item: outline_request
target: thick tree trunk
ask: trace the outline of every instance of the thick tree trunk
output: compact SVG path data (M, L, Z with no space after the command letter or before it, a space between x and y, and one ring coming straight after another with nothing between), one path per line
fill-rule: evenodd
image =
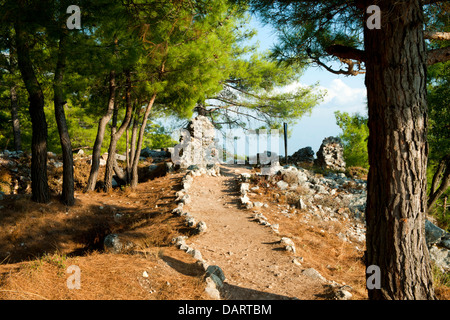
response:
M19 69L29 95L29 112L31 117L32 127L32 143L31 150L32 154L31 167L31 174L32 200L41 203L47 203L50 198L47 175L47 124L44 111L44 95L39 83L35 75L33 68L28 45L26 32L23 30L21 21L15 24L17 56Z
M107 124L111 119L113 113L115 102L116 90L115 71L111 71L109 79L109 93L108 106L105 115L100 119L96 138L93 149L93 154L92 154L90 175L87 184L86 191L93 191L96 185L100 163L101 149Z
M133 188L137 187L138 183L138 165L142 146L144 134L147 122L148 116L151 110L153 105L156 98L156 92L152 97L147 106L146 109L139 132L139 137L137 143L136 149L134 154L132 154L133 158L132 168L132 172L131 187Z
M108 153L108 157L106 165L105 180L105 192L108 192L112 187L112 183L113 171L116 171L115 168L117 165L115 157L116 152L117 144L119 140L122 136L126 129L127 129L131 119L133 110L131 102L131 75L129 71L126 71L126 112L125 117L119 129L116 131L117 113L115 111L113 124L111 132L111 140Z
M369 289L369 299L435 299L432 277L424 230L427 205L426 200L426 171L428 148L426 139L427 123L426 88L426 64L427 58L423 34L423 14L420 0L400 1L381 0L377 2L382 14L381 29L364 30L366 57L366 80L369 115L369 160L368 193L366 214L367 230L366 244L367 248L367 266L375 265L380 268L381 289Z
M74 193L74 177L73 156L71 142L66 121L64 106L65 105L63 87L63 79L65 68L66 53L65 42L65 36L63 33L60 38L57 65L56 65L53 88L54 90L54 103L55 117L57 124L62 149L63 163L63 182L61 200L66 205L71 206L75 203Z

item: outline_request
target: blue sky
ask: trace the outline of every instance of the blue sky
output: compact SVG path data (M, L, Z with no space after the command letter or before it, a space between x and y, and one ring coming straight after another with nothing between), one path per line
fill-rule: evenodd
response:
M292 129L292 134L288 141L288 154L292 154L299 149L310 145L316 153L317 152L323 139L330 136L336 136L341 133L341 129L336 125L334 111L340 111L352 113L358 112L362 114L367 114L366 103L366 89L364 83L364 75L350 76L336 75L317 67L310 67L306 71L299 79L299 84L306 85L312 85L318 82L321 89L325 89L328 93L323 102L314 108L310 116L304 116ZM258 43L261 51L269 50L276 41L276 36L270 26L264 26L254 17L249 26L259 31L255 39ZM281 155L284 155L284 145L280 146L282 150Z
M299 149L305 147L310 146L316 153L325 137L336 136L342 133L341 129L337 126L334 111L353 113L367 114L366 101L366 89L364 83L364 75L352 76L335 75L318 67L309 67L296 83L291 84L290 87L309 85L313 85L319 82L319 89L323 89L327 91L324 101L312 109L311 115L307 115L300 119L295 126L288 128L292 133L288 141L288 155L291 155ZM262 51L270 50L273 45L277 40L276 35L271 27L262 25L256 18L252 18L249 27L258 31L258 33L254 40L259 42L259 49ZM269 147L270 150L284 156L284 148L283 133L280 132L279 150L277 152L276 148ZM179 134L178 130L173 131L173 139L178 140ZM238 136L246 135L242 132L241 134L237 133ZM265 150L259 150L260 153Z

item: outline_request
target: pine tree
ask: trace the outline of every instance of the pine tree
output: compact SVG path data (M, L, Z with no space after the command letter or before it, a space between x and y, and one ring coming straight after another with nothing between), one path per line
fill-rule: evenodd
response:
M424 30L424 6L440 6L444 11L447 5L444 1L433 1L428 5L419 0L402 1L378 0L375 7L368 1L361 0L355 1L277 1L251 0L247 2L269 22L274 24L280 32L281 44L275 50L276 57L293 63L307 59L335 74L356 75L364 73L368 99L369 153L368 197L366 211L367 232L366 243L366 266L377 265L381 271L381 288L369 290L369 299L435 299L428 252L425 241L424 227L426 211L427 119L426 87L427 65L449 59L449 47L426 51L425 38L439 37L448 39L448 35ZM339 62L347 68L337 69L329 65L332 60Z

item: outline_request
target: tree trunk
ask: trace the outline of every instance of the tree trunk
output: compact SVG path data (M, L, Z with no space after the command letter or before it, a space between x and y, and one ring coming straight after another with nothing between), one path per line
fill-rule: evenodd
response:
M55 72L53 87L54 93L54 102L55 118L57 123L61 146L62 147L63 165L63 182L61 200L66 205L71 206L75 203L74 192L74 177L73 156L71 142L67 126L64 108L65 103L64 99L63 84L63 78L65 70L66 51L65 40L66 35L63 33L60 38L58 56Z
M139 136L135 152L133 156L132 171L131 187L133 188L137 187L138 181L138 165L142 146L143 138L147 122L148 116L151 110L153 105L156 98L156 92L152 97L147 106L146 109L139 132Z
M438 168L433 177L432 181L432 185L429 196L428 201L428 211L430 211L437 201L442 195L450 186L450 155L446 155L440 162Z
M20 122L18 114L18 104L17 91L18 85L14 83L15 84L11 84L10 91L11 115L12 124L13 128L14 146L15 151L21 151L22 149L21 137ZM12 45L10 47L9 70L10 74L12 75L16 74L16 65L13 58L14 54L14 49Z
M22 150L20 123L18 113L18 104L17 95L16 88L17 90L17 85L12 85L10 89L11 112L11 116L13 128L14 144L15 151L19 151Z
M105 133L106 127L111 118L112 117L115 103L116 90L115 71L111 71L109 79L109 96L107 109L105 115L100 119L96 138L93 149L91 168L89 177L86 189L86 191L93 191L96 185L100 163L101 149Z
M47 203L50 198L47 175L47 124L44 111L44 95L39 83L35 75L30 57L26 31L23 30L22 23L18 21L15 25L18 66L29 95L29 112L31 117L32 127L32 143L31 150L32 154L31 167L31 174L32 200L41 203Z
M130 172L130 158L129 139L129 129L131 126L131 120L126 130L126 183L128 184L130 180L131 175Z
M427 125L426 84L426 64L427 58L423 34L423 14L420 0L400 1L381 0L376 3L381 9L381 29L364 30L367 71L365 81L367 89L369 116L369 160L368 191L366 215L367 231L366 244L367 248L366 259L367 266L375 265L380 268L381 289L369 289L369 299L435 299L429 255L425 240L426 190L426 172L428 148L426 139Z
M108 156L106 161L104 181L104 192L108 192L112 187L112 181L114 169L114 162L117 143L117 139L115 139L115 134L117 130L117 124L118 106L117 102L114 106L112 120L110 139L110 144L108 148Z
M125 131L127 129L131 119L133 110L131 100L131 75L129 71L126 71L126 114L124 119L118 131L116 130L117 114L115 111L113 124L111 132L111 140L108 153L108 157L106 165L105 180L105 192L108 192L112 187L112 183L113 171L116 171L115 168L117 165L115 157L116 151L117 143Z
M135 112L133 122L133 123L130 146L130 165L127 169L127 173L129 178L128 183L132 184L131 183L132 178L133 174L133 165L135 156L136 148L137 133L138 129L139 120L142 109L142 108L138 106L135 110Z

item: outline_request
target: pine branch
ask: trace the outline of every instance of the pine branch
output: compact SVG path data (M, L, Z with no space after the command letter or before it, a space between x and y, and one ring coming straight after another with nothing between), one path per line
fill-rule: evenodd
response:
M326 52L331 55L335 56L342 59L348 59L355 60L359 62L363 62L366 60L365 51L345 46L341 45L332 45L327 48L326 47Z
M433 32L425 31L424 34L425 39L436 40L445 40L450 41L450 32Z
M445 62L450 60L450 46L442 48L441 48L428 51L428 55L427 64L428 66L441 62Z

